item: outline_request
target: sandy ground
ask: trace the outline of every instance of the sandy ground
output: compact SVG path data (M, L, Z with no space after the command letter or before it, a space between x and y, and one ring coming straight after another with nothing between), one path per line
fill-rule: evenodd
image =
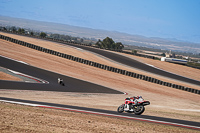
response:
M138 121L128 120L101 116L78 113L66 111L47 109L17 105L9 104L0 102L0 118L1 116L0 125L0 132L3 133L13 132L17 133L30 132L28 133L41 132L54 132L59 133L57 132L76 133L115 133L121 132L134 133L141 133L139 132L148 133L157 133L161 132L170 133L174 132L181 133L197 133L197 130L193 130L182 128L163 125L151 123L147 123Z
M49 70L69 76L88 81L128 93L128 95L93 94L67 93L55 92L33 91L24 91L0 90L0 96L5 97L17 98L31 100L65 104L97 108L111 110L116 110L119 105L123 103L125 98L130 96L137 95L142 95L145 99L150 101L151 105L146 107L146 112L145 110L144 115L152 115L157 116L174 118L178 119L189 120L200 122L200 99L199 95L190 93L184 91L178 90L171 88L162 86L114 73L103 70L82 64L64 59L51 55L34 50L21 46L2 40L0 40L0 46L1 54L8 57L26 62L30 64L44 69ZM106 64L106 63L119 68L128 69L134 72L136 71L141 73L145 73L145 75L152 75L147 73L124 66L115 63L101 57L93 54L89 52L83 51L79 49L61 45L56 43L24 37L13 35L6 35L8 36L38 45L44 45L44 47L53 49L57 51L62 51L68 54L72 54L85 59L94 60L100 63ZM172 72L177 72L177 74L182 75L198 80L200 74L199 70L187 67L169 63L163 64L159 62L154 60L130 56L147 63L166 70L173 68ZM199 85L197 86L179 82L180 84L188 86L193 88L200 89ZM172 80L157 76L160 78L171 81ZM141 131L135 131L138 132L143 132ZM34 43L30 41L35 41ZM151 130L152 132L155 130ZM174 81L173 82L178 83Z
M0 80L5 80L18 81L22 81L20 78L10 75L0 71Z

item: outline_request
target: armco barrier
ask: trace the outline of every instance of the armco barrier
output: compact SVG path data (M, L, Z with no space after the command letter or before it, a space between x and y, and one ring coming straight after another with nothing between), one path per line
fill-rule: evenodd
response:
M155 82L153 83L158 84L159 84L160 80L158 79L157 78Z
M38 50L39 46L35 46L35 50Z
M120 74L126 75L125 74L125 72L127 71L123 70L122 70Z
M90 61L90 66L94 66L94 62L92 61Z
M180 86L180 90L184 90L185 87L184 86Z
M154 82L155 78L151 78L151 82L155 83Z
M97 68L101 68L101 66L98 62L96 65Z
M132 72L131 72L124 70L109 66L95 62L83 59L62 53L52 50L48 49L32 44L22 41L8 37L4 36L5 35L0 35L0 39L3 39L17 44L22 45L26 47L30 48L43 52L58 56L70 60L78 62L95 67L109 71L117 73L131 77L140 79L146 81L154 83L161 85L163 85L167 87L170 87L186 91L191 92L196 94L200 94L200 90L195 89L182 86L166 82L150 77L143 75ZM61 40L55 40L53 41L58 41L64 43L75 43L73 42L69 42L65 41L65 42ZM82 44L80 45L84 45L86 44ZM148 57L148 58L150 57L146 56L144 57Z
M171 87L172 85L172 83L168 83L168 87Z
M191 88L187 88L187 91L190 92L191 92Z
M68 59L73 60L74 56L70 56L70 58Z
M88 62L88 65L91 65L91 61L88 60L87 64Z
M180 85L178 85L178 89L181 89L182 86Z
M181 89L181 86L179 85L177 85L177 89Z
M156 83L157 81L158 80L154 78L153 83Z
M147 81L150 82L151 81L151 77L147 77Z
M146 76L144 80L147 81L148 81L148 78L150 77Z
M197 93L197 91L198 90L194 89L193 93Z
M174 84L174 88L178 89L179 86L176 84Z
M184 87L184 91L187 91L187 88L189 87Z
M106 70L110 71L111 67L109 66L107 66Z
M89 65L89 61L87 60L86 59L83 63L87 65Z
M176 84L174 84L173 83L172 88L176 88Z
M117 73L118 73L119 68L118 70L118 68L114 68L114 72Z
M127 71L126 74L126 76L131 76L131 72Z
M121 69L116 69L115 73L116 71L116 73L120 73Z

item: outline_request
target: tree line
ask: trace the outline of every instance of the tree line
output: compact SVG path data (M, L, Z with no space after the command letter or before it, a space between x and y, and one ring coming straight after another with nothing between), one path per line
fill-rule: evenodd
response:
M36 31L34 31L30 29L26 29L18 27L13 26L9 27L11 26L4 27L0 26L0 30L7 31L15 32L21 34L28 34L34 36L39 36L44 38L45 37L56 39L58 39L66 41L72 41L76 43L83 43L91 45L95 45L100 48L105 49L117 50L121 50L125 47L124 46L121 42L117 42L115 43L112 38L107 37L101 41L99 38L98 42L95 38L86 38L74 37L67 35L55 34L42 32Z
M106 37L105 40L104 38L102 42L100 39L96 42L96 44L95 45L100 48L105 49L117 50L121 50L125 47L124 46L121 42L117 42L115 43L112 38Z
M82 37L84 38L69 36L71 35L65 35L57 34L42 32L38 31L34 31L30 29L26 29L18 27L12 26L5 26L7 27L0 26L0 30L4 31L8 31L17 33L22 34L26 34L34 36L39 36L44 38L45 37L56 39L58 39L68 41L72 41L76 43L82 43L89 44L91 45L96 43L97 39L91 38L92 39L88 38Z

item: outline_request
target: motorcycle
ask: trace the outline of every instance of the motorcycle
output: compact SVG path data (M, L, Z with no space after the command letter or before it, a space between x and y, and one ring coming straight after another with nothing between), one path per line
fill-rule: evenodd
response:
M61 86L65 86L64 81L63 83L63 79L59 78L58 79L58 84L63 85Z
M145 101L142 97L143 96L136 96L138 97L126 98L125 100L125 104L120 105L117 110L120 114L121 113L125 111L126 112L130 113L134 113L136 115L140 115L145 111L145 107L143 106L150 105L150 102L149 101Z

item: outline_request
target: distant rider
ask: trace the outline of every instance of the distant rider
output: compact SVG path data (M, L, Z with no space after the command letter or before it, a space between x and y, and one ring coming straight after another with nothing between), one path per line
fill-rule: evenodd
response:
M59 78L58 77L58 82L59 84L63 84L63 79Z

